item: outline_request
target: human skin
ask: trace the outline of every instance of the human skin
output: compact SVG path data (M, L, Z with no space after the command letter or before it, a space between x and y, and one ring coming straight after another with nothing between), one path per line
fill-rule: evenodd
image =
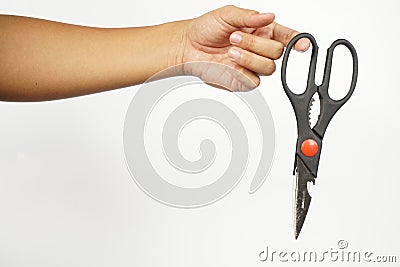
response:
M275 60L281 57L285 46L298 32L274 22L274 14L270 13L261 14L257 11L244 9L233 6L226 6L192 19L145 27L117 28L100 28L75 25L27 17L4 15L0 15L0 101L46 101L96 93L143 83L153 75L170 67L179 66L169 75L194 75L217 86L233 91L246 91L257 87L260 82L259 75L271 75L275 70ZM226 76L211 76L208 67L194 68L188 63L197 61L216 63L229 69L237 70L245 76L245 81L232 72ZM308 48L309 42L301 39L295 46L296 50L303 51Z

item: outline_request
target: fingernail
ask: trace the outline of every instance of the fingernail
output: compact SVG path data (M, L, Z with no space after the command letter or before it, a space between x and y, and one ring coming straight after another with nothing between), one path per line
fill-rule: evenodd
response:
M228 54L231 58L236 59L238 59L240 57L240 53L237 49L233 48L231 48L228 52Z
M241 42L242 38L243 37L239 34L235 32L236 33L231 34L230 39L231 43L237 43L237 44Z
M307 51L309 47L310 44L308 40L305 40L301 39L296 45L298 51L303 53Z
M263 17L268 17L272 16L275 17L275 14L273 13L259 13L257 14L256 15L256 16Z
M257 15L262 16L269 15L267 16L271 15L274 15L274 13L269 12L267 13L258 13Z

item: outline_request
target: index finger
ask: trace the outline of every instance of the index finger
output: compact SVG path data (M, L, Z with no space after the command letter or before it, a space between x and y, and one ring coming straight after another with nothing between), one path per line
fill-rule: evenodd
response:
M273 39L282 43L286 46L287 46L291 39L297 35L299 34L299 32L279 24L275 22L270 26L272 26L273 34ZM302 38L295 44L294 48L295 50L303 52L307 50L310 46L310 42L308 39Z

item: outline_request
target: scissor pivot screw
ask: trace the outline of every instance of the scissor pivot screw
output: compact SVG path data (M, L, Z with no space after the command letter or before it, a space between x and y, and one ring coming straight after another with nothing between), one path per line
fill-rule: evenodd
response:
M318 152L318 143L313 139L307 139L302 143L301 148L301 150L304 155L308 157L312 157L316 155Z

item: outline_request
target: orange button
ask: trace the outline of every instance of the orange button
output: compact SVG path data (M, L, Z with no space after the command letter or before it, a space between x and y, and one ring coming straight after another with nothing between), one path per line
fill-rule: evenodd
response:
M301 146L301 150L304 155L308 157L310 157L315 156L318 152L318 144L315 140L311 139L304 140Z

